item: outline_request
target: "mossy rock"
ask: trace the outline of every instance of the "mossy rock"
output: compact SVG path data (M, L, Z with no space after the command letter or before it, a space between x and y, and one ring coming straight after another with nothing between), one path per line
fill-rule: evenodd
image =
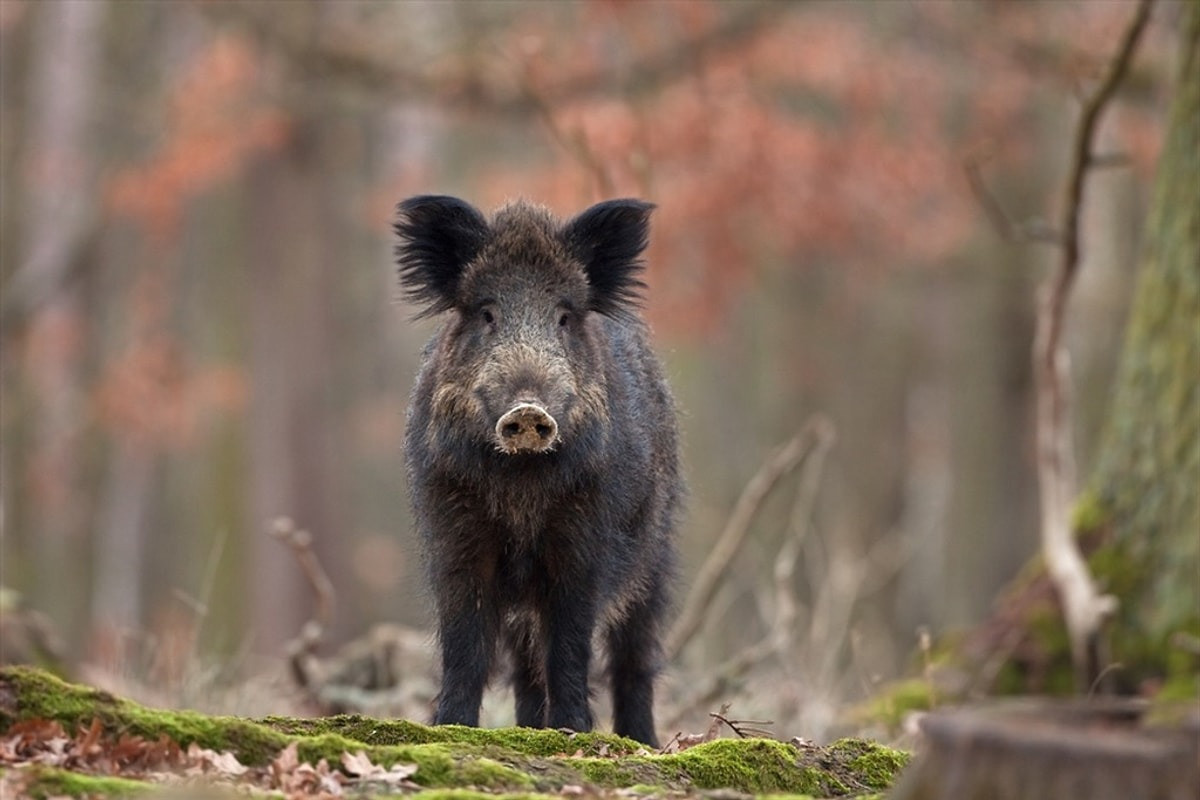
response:
M825 747L798 747L768 739L719 739L673 754L651 754L635 742L609 734L511 728L491 730L456 726L428 726L404 720L381 720L355 715L313 719L273 717L259 720L152 709L88 687L69 684L45 672L29 667L0 668L0 735L17 721L37 718L57 721L71 732L98 719L108 735L132 734L153 740L164 734L184 747L194 743L208 749L231 752L246 766L268 765L287 745L295 741L300 759L313 764L321 758L338 765L342 753L362 750L376 765L415 764L418 769L411 779L421 786L424 800L470 800L477 796L533 797L540 793L558 793L568 786L585 786L603 795L637 786L637 794L692 795L702 791L728 790L751 795L789 795L824 798L869 796L889 787L909 755L866 740L844 739ZM37 774L22 773L30 795L125 796L137 793L136 782L107 785L99 778L39 767Z

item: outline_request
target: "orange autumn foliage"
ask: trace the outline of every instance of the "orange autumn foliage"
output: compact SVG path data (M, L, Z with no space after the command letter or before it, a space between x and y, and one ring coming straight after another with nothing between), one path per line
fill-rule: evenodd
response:
M281 147L288 133L287 118L281 111L263 104L257 93L261 70L260 58L242 38L223 33L194 58L171 88L166 104L164 130L159 150L140 163L120 170L112 177L108 187L108 204L117 213L137 220L157 241L169 240L178 229L188 199L213 186L232 178L254 153Z
M889 28L896 21L866 21L859 8L827 7L778 17L749 37L700 57L662 85L642 85L631 71L626 93L573 94L562 90L604 71L620 76L637 63L653 64L672 46L704 34L721 22L713 4L647 5L601 2L588 4L580 37L557 37L553 19L532 13L507 31L507 58L514 59L526 92L543 100L543 121L558 156L541 167L498 165L479 178L485 206L524 194L562 211L605 196L640 195L658 202L649 279L655 287L651 316L672 334L703 333L769 268L796 269L820 261L842 263L867 275L944 263L986 225L963 173L966 154L985 148L991 169L1012 173L1035 168L1026 135L1010 135L1031 124L1032 93L1046 90L1046 76L1021 61L1022 36L1045 42L1045 30L1026 31L1031 22L1046 26L1046 15L1001 10L987 17L999 35L960 41L971 14L931 3L918 6L919 33ZM1121 8L1050 9L1049 13L1064 35L1083 28L1093 39L1070 36L1061 68L1084 74L1121 28ZM1145 161L1147 117L1129 112L1121 135L1139 164Z

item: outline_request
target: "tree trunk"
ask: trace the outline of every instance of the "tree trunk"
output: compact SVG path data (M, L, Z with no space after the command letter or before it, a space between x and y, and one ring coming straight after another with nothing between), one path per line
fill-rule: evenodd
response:
M28 587L30 603L60 620L69 620L68 635L79 633L85 570L86 530L79 500L80 421L84 399L79 374L87 336L78 289L61 287L30 319L26 356L32 403L33 454L27 476L34 555L33 574L40 577ZM76 248L72 244L92 215L88 205L95 172L94 157L87 147L106 4L98 2L51 3L43 7L31 76L30 165L27 205L27 266L21 270L28 283L56 286Z
M1114 660L1126 663L1148 650L1167 653L1171 636L1181 632L1200 634L1200 325L1200 117L1200 2L1193 0L1184 9L1178 83L1146 230L1142 262L1114 395L1089 498L1081 508L1095 512L1081 524L1104 529L1103 546L1092 566L1122 602L1114 633Z
M346 547L341 537L346 512L339 472L344 468L335 414L339 378L336 370L334 312L340 267L334 206L339 198L336 172L337 130L332 120L301 109L293 116L290 142L282 151L262 157L251 174L250 185L256 224L252 235L250 457L251 520L247 526L251 544L251 618L255 644L264 652L274 652L295 635L309 614L310 594L292 555L265 531L273 518L287 515L311 533L336 586L350 586L351 578L341 571L349 560L337 551ZM317 15L317 5L304 5L308 12Z

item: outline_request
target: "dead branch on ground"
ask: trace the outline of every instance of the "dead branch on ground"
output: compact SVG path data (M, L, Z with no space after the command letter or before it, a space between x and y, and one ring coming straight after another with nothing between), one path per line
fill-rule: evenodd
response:
M724 725L731 729L739 738L758 737L771 737L771 732L764 727L775 724L770 720L740 720L730 719L726 716L728 704L724 704L721 712L709 712L709 716L716 722Z

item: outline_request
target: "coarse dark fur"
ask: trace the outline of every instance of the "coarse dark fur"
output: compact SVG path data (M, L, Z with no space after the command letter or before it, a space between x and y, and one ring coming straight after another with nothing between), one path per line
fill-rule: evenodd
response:
M483 691L503 646L509 657L518 725L587 731L592 727L588 682L594 632L599 632L607 652L616 733L654 745L653 686L660 660L660 639L675 562L673 532L682 494L674 404L638 312L642 252L647 243L650 204L632 200L602 202L563 224L542 208L519 202L500 209L490 220L460 199L421 195L399 204L396 251L402 286L427 314L447 314L443 324L426 348L408 414L405 444L411 495L434 595L442 657L442 685L433 722L477 725ZM548 425L528 434L539 450L523 449L501 431L512 408L529 409Z

